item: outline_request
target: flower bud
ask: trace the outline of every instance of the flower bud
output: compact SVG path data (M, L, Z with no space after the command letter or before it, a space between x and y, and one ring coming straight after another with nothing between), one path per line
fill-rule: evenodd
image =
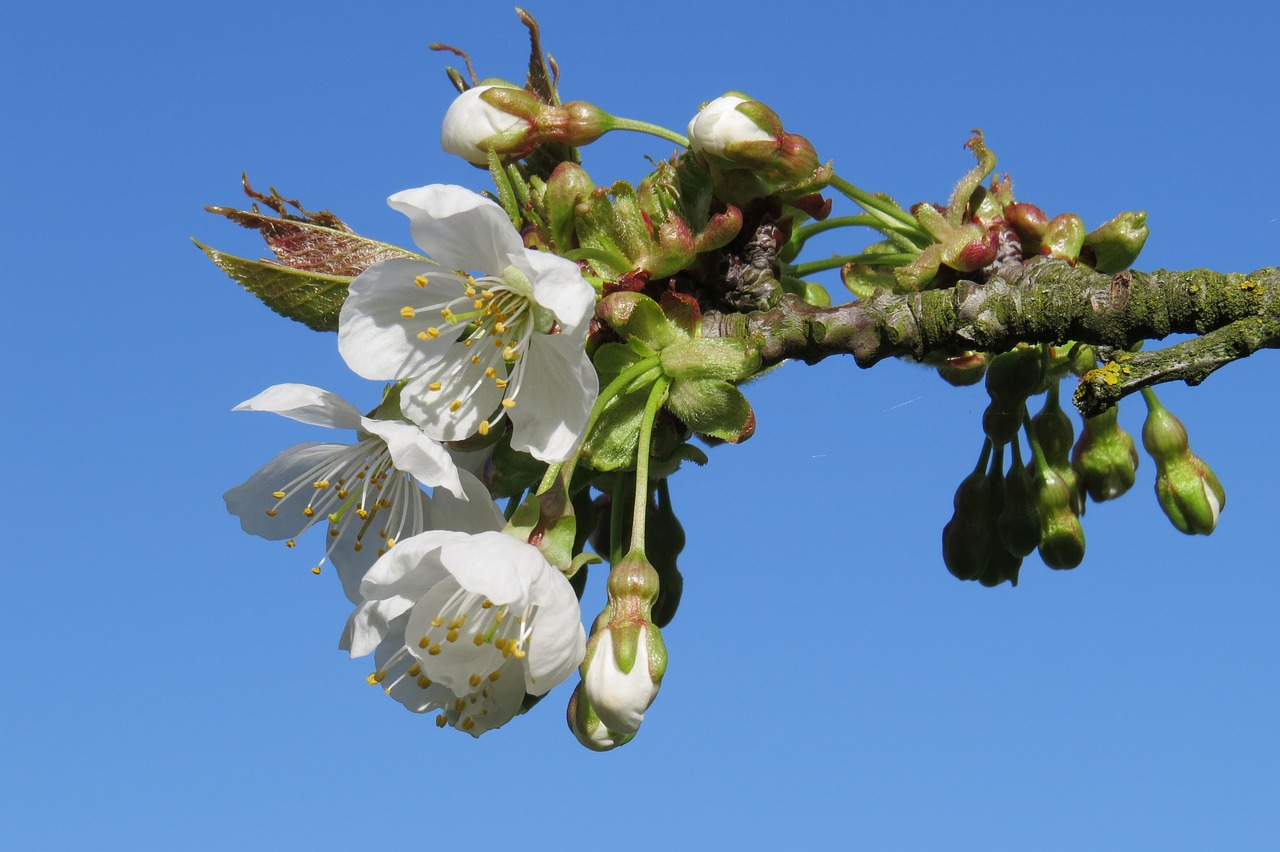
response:
M488 152L491 147L501 155L532 150L533 120L542 104L521 88L480 85L462 92L452 103L446 113L441 127L441 146L445 152L457 155L476 165L485 166L488 162ZM485 95L496 90L512 93L526 103L524 109L516 112L493 104Z
M944 562L950 573L960 580L977 580L986 569L994 542L991 527L987 521L992 501L992 483L985 469L988 457L986 450L975 469L962 481L954 496L954 513L942 532L942 547Z
M986 353L978 352L966 352L960 355L946 358L936 369L940 377L950 384L957 387L972 386L984 378L989 357Z
M1086 235L1083 221L1077 214L1068 213L1058 215L1047 223L1042 239L1038 254L1065 260L1074 264L1079 256Z
M639 729L646 711L657 696L667 665L667 654L659 629L650 622L620 622L615 620L591 637L582 666L583 690L598 718L612 732L631 734Z
M1051 468L1037 470L1035 482L1037 500L1042 526L1039 554L1046 565L1054 569L1069 569L1078 566L1083 559L1085 548L1084 532L1078 517L1072 507L1072 491L1061 476Z
M1074 429L1070 418L1062 409L1058 400L1057 382L1051 385L1043 409L1032 418L1031 423L1046 462L1066 484L1072 496L1071 505L1077 515L1083 514L1085 509L1082 489L1077 475L1070 465L1070 455L1074 438Z
M1190 451L1187 432L1180 420L1163 407L1150 388L1142 390L1148 408L1148 415L1143 428L1143 444L1157 465L1156 493L1162 508L1176 528L1187 534L1211 534L1216 527L1220 513L1225 505L1225 491L1211 468Z
M1134 484L1139 458L1133 437L1118 426L1117 416L1118 408L1114 406L1097 416L1085 419L1082 434L1072 453L1072 466L1090 497L1096 502L1114 499L1122 495Z
M607 751L627 743L636 736L634 732L622 734L612 731L601 721L583 691L583 685L580 681L572 694L567 709L567 721L570 729L581 744L594 751Z
M1097 272L1109 274L1126 269L1137 259L1150 232L1146 222L1146 211L1121 213L1085 236L1082 255Z
M1024 255L1033 256L1039 253L1041 242L1049 220L1046 214L1036 205L1023 202L1017 202L1005 206L1003 212L1007 222L1018 238L1022 246Z
M766 105L734 93L729 93L704 105L689 123L688 134L691 148L714 166L728 170L749 170L773 185L805 188L807 194L822 188L830 179L811 143L801 135L785 132L778 116Z
M1033 475L1022 463L1017 441L1011 443L1013 451L1013 461L1004 481L1004 504L999 516L997 529L1005 549L1014 556L1024 557L1036 550L1041 540L1041 523Z
M1225 491L1211 468L1195 455L1188 452L1184 457L1174 462L1159 466L1156 483L1157 496L1163 510L1175 527L1183 533L1209 535L1215 530L1221 510L1225 505Z

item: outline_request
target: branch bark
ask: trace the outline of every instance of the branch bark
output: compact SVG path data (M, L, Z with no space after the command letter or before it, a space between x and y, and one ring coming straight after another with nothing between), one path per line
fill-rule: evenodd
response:
M852 354L859 367L868 368L888 356L919 361L933 354L957 354L964 351L1003 352L1020 343L1081 343L1121 350L1175 333L1196 334L1198 338L1158 352L1122 355L1085 379L1075 401L1086 417L1106 409L1124 395L1153 384L1178 379L1196 385L1220 366L1264 348L1280 348L1280 269L1270 267L1250 274L1218 273L1210 270L1129 272L1107 275L1056 260L1037 258L1008 280L998 278L986 284L963 282L953 288L898 295L884 293L836 307L817 308L787 295L773 309L742 314L705 314L704 336L743 338L758 349L765 367L790 358L814 363L836 354Z

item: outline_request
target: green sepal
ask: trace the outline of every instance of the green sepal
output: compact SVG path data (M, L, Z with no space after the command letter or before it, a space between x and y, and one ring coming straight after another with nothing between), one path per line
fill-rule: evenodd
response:
M600 415L592 430L586 437L581 451L583 461L598 471L608 471L631 468L635 465L639 436L649 389L648 384L620 395L610 402Z
M741 391L727 382L717 379L681 379L672 382L666 404L667 408L695 432L737 444L746 439L754 430L754 416L751 406Z
M660 350L678 339L672 325L667 319L658 303L646 297L635 299L633 308L623 330L624 337L641 340L655 350Z
M567 577L573 577L582 568L589 565L599 564L604 561L600 556L589 551L582 551L573 557L569 568L565 573Z
M575 227L577 205L594 191L595 186L588 174L579 164L565 161L556 168L546 182L540 205L547 228L547 239L558 253L562 254L577 246Z
M954 226L959 226L963 220L971 197L985 179L994 169L997 163L996 155L986 147L983 135L980 130L975 130L974 135L965 145L974 155L978 162L958 183L953 192L948 204L947 219Z
M564 491L563 483L558 481L543 494L531 494L523 500L503 531L538 548L548 563L566 573L573 571L576 521L572 505Z
M610 379L619 375L627 369L647 357L626 343L610 342L599 346L591 359L602 379L601 385L606 385Z

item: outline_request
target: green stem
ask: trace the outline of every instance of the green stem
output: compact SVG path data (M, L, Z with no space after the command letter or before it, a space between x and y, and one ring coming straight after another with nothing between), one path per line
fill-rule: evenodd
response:
M1033 457L1035 469L1039 471L1047 471L1050 467L1035 434L1028 408L1024 402L1022 409L1023 427Z
M664 376L654 383L647 400L640 429L636 463L636 477L632 527L630 542L630 551L644 555L644 537L649 486L648 474L653 426L658 412L665 400L669 382Z
M879 218L887 217L905 225L914 233L921 233L920 225L913 216L895 203L887 199L877 197L868 193L836 175L832 177L830 185L845 195L874 216L878 213L883 215Z
M794 267L793 272L797 277L801 277L818 272L841 267L847 263L864 263L879 266L901 267L911 263L915 255L904 253L876 253L872 252L853 255L845 255L822 259L799 264Z
M680 134L657 125L646 122L613 116L610 130L624 130L644 133L658 137L672 142L683 147L688 147L689 143L687 138Z
M564 463L565 467L564 478L567 489L576 467L582 447L602 413L612 399L628 390L631 384L651 371L657 371L660 376L660 356L651 356L640 361L623 371L600 392L594 404L582 433L582 440L572 456ZM561 466L554 465L549 468L537 493L541 494L554 483Z
M792 241L802 243L820 233L842 227L855 227L860 226L877 227L881 224L882 220L868 214L860 214L849 216L833 217L820 221L807 224L795 229L793 234Z

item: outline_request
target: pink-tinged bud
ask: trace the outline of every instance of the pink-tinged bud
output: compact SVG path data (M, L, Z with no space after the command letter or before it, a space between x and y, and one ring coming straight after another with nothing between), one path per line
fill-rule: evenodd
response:
M1024 254L1029 256L1038 254L1043 236L1049 220L1046 214L1036 205L1023 202L1017 202L1004 207L1004 216L1010 227L1018 237L1023 247Z

